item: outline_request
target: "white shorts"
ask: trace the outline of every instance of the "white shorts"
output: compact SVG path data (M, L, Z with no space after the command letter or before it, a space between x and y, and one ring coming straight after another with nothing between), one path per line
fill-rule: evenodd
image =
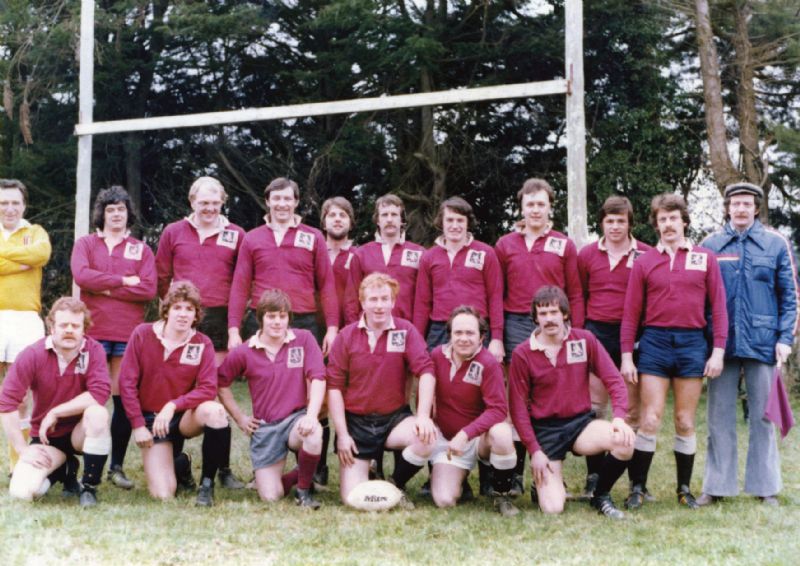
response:
M37 312L30 311L0 310L0 362L10 363L14 362L18 354L29 345L44 337L45 333L44 325Z
M441 464L449 464L468 471L475 467L478 456L478 444L480 440L480 435L468 442L465 451L459 456L452 453L449 461L447 456L449 441L442 435L441 431L437 430L437 439L429 461L432 465Z

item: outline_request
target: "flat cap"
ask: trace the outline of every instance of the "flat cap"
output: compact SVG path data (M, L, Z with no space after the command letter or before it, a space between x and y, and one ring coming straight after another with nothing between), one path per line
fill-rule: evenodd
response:
M763 199L764 195L763 189L757 185L747 182L736 182L725 187L724 196L726 198L736 195L743 194L749 194L757 197Z

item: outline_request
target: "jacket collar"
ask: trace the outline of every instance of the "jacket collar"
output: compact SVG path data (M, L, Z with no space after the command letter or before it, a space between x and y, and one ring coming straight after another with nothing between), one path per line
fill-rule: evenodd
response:
M766 248L766 242L764 242L764 237L766 233L766 230L762 223L756 218L753 225L745 231L744 239L750 239L762 250ZM726 244L739 237L739 232L733 227L730 221L725 224L724 231L726 238Z

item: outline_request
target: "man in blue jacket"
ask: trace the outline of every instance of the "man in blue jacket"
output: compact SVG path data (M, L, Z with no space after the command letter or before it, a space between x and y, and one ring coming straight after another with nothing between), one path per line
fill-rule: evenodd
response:
M772 506L778 505L777 495L782 487L779 458L774 425L763 417L770 390L775 364L779 367L790 355L798 322L798 285L795 259L790 242L776 231L762 225L757 218L764 194L759 186L744 181L727 186L724 193L724 204L727 222L721 230L707 238L703 245L716 253L726 288L729 328L723 373L708 384L708 451L706 461L703 493L697 501L701 506L738 494L737 462L736 405L740 372L744 375L750 409L748 454L745 475L745 491Z

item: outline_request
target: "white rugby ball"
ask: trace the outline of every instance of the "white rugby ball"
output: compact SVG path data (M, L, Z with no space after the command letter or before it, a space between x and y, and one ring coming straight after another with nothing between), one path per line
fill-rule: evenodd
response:
M382 511L390 509L396 506L404 496L403 492L390 482L382 480L369 480L359 484L348 494L346 503L353 508L365 511Z

